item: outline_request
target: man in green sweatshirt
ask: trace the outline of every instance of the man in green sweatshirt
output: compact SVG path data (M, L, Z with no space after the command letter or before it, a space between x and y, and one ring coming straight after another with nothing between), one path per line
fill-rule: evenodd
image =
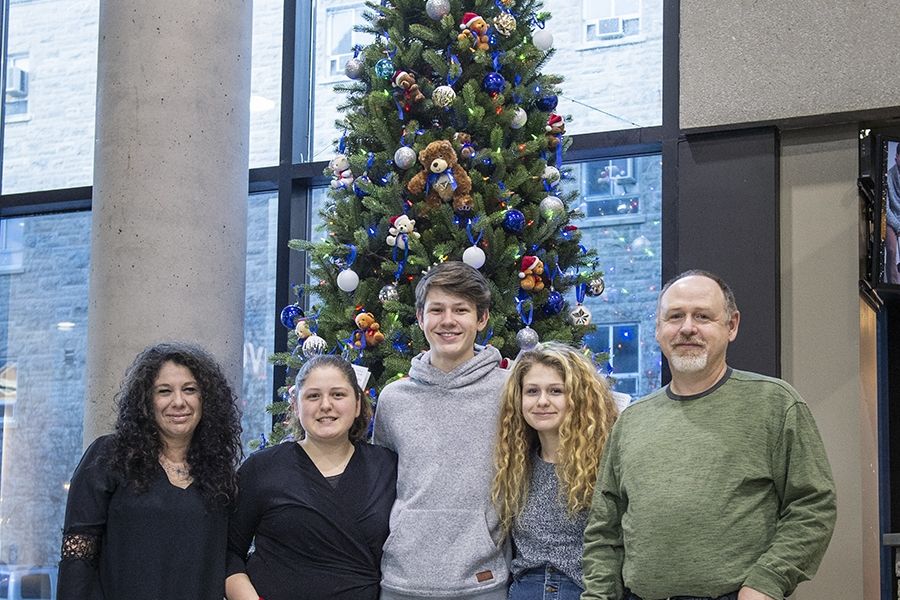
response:
M726 348L737 336L740 317L731 288L717 276L703 271L687 271L665 285L658 301L656 338L673 372L671 383L626 409L617 421L605 448L585 535L584 556L585 600L725 599L730 600L781 600L814 574L832 536L836 513L834 484L822 441L806 403L790 385L778 379L732 369L726 363Z

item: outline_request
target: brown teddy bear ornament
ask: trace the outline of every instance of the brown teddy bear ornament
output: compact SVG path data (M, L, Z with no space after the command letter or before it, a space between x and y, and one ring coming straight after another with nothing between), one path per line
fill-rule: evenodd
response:
M418 158L424 169L415 175L407 184L407 190L416 197L425 194L425 202L431 208L437 208L442 202L451 201L455 211L471 211L473 202L471 197L472 185L471 180L465 169L459 165L457 155L452 143L446 140L438 140L430 143L419 153Z
M380 326L371 312L361 312L355 318L355 322L359 330L353 334L353 347L359 349L370 346L374 346L382 342L385 338L384 334L380 331Z
M520 271L518 275L521 289L533 292L539 292L544 289L544 283L541 276L544 272L544 263L536 256L530 255L522 256Z

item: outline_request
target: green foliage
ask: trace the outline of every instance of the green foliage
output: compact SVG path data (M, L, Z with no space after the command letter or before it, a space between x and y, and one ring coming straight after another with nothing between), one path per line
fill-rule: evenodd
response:
M297 302L313 305L307 314L329 347L372 370L369 384L376 394L389 382L408 373L410 359L427 346L416 323L414 289L421 276L431 265L447 260L460 260L468 245L467 224L487 256L482 270L492 285L493 303L487 331L478 339L496 345L507 358L517 355L516 332L524 326L517 307L533 312L532 326L542 338L577 343L590 328L573 326L567 321L568 305L559 314L547 314L544 309L552 286L572 303L571 286L601 275L593 270L595 255L579 246L580 234L568 225L578 214L570 209L552 218L542 214L538 204L549 195L557 195L570 207L576 198L564 196L542 179L546 167L557 162L551 142L566 143L564 139L550 139L545 130L549 115L535 105L541 96L559 94L560 77L539 73L550 54L532 45L530 25L541 4L533 0L507 0L506 5L518 24L508 37L491 28L488 51L477 49L473 35L460 35L459 21L464 12L476 12L492 25L502 11L493 0L450 0L451 13L436 21L426 16L424 0L388 0L385 6L368 1L367 24L358 29L376 34L375 42L358 54L363 64L361 79L335 87L347 99L342 104L343 153L348 157L355 182L334 189L322 214L328 236L320 243L292 240L289 247L307 254L312 284L302 289ZM403 145L411 146L416 155L437 139L453 142L459 162L472 180L472 211L455 211L449 201L428 205L423 194L413 194L406 186L425 167L417 162L405 170L394 165L394 152ZM363 310L374 314L386 339L378 345L359 349L351 345L357 331L354 317ZM545 263L544 290L534 293L521 291L519 273L522 255L537 255ZM407 236L408 252L387 244L394 216L407 213L421 237ZM289 351L273 356L274 362L296 368L303 362L302 339L291 333ZM350 294L337 288L338 273L349 266L361 277L359 287ZM522 212L528 225L519 233L503 229L504 218L511 208ZM457 94L450 107L440 107L431 99L436 87L450 85ZM425 99L417 101L415 90L396 87L393 78L400 70L410 74ZM502 90L492 94L484 89L484 78L496 69L506 81ZM387 285L396 285L398 300L379 301L379 292ZM526 110L527 122L518 129L511 127L517 107ZM376 74L376 63L387 58L393 63L387 78ZM355 246L355 261L350 264L350 245Z

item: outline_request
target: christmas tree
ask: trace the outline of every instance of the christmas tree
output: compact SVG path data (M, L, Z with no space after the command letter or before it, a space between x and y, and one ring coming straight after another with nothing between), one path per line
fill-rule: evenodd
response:
M580 244L580 232L570 222L581 214L568 208L575 198L558 194L563 154L566 144L564 118L554 113L561 78L539 72L552 53L552 36L544 25L549 17L534 0L386 0L379 5L369 1L364 30L374 35L374 43L359 49L345 68L350 81L335 88L346 97L339 128L344 131L329 167L333 188L322 214L327 232L325 242L291 241L290 248L308 253L312 285L294 286L299 300L282 311L282 323L291 328L289 352L274 355L275 363L297 369L308 355L336 351L371 371L367 392L374 399L385 384L408 373L410 359L427 346L416 323L414 289L422 273L443 260L461 260L481 270L491 283L493 299L488 326L478 343L495 345L508 358L544 339L576 343L590 330L590 314L581 304L585 295L602 293L602 275L594 270L595 256ZM272 438L279 439L284 433L277 425ZM279 403L272 410L284 411L287 404Z

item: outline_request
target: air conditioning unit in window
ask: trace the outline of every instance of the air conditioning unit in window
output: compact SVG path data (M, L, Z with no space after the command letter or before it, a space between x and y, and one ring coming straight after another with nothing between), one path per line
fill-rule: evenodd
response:
M27 96L28 92L28 72L22 69L15 67L11 67L8 73L5 91L6 95L16 98L23 98Z

